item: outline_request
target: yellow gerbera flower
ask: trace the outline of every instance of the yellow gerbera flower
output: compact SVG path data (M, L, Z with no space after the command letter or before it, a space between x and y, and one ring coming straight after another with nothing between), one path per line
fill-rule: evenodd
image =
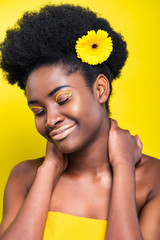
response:
M96 65L101 63L107 60L107 59L110 55L113 49L113 45L112 42L111 37L108 37L108 32L100 29L97 32L97 33L93 30L87 32L87 35L82 36L82 37L77 40L75 48L77 53L77 57L82 59L82 61L91 65Z

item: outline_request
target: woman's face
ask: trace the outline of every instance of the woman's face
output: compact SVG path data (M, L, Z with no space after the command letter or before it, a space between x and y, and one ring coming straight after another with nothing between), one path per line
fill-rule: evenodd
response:
M26 94L29 106L35 115L35 122L38 132L48 140L56 144L63 153L72 153L87 147L100 134L103 119L104 119L102 112L102 107L97 100L96 94L89 89L85 82L84 78L80 72L78 72L68 75L65 72L62 67L52 66L43 66L32 72L28 78L26 88Z

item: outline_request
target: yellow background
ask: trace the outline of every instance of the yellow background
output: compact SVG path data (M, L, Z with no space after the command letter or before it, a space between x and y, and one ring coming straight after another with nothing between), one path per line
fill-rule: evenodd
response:
M113 118L117 119L121 127L129 129L133 135L138 133L143 143L143 152L154 157L160 158L159 136L160 130L159 121L160 123L160 102L159 98L160 92L159 59L160 55L159 42L160 44L159 21L160 4L158 0L136 0L132 1L124 0L60 0L55 0L50 3L73 3L85 6L89 6L92 10L96 11L108 19L113 27L124 35L128 44L129 54L129 58L125 67L122 72L122 76L114 82L113 95L110 102L110 106ZM2 201L4 188L10 171L15 164L26 159L30 159L42 156L45 152L45 141L36 131L34 125L34 120L32 114L27 107L26 100L22 91L15 86L10 86L3 78L0 71L0 219L2 215ZM4 38L6 29L13 26L17 19L22 16L23 12L27 10L34 10L49 2L44 0L0 0L0 42Z

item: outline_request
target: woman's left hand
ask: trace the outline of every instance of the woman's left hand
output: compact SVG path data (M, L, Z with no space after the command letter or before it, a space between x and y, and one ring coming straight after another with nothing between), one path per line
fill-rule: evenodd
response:
M142 144L138 135L134 136L132 136L128 130L124 130L120 128L115 120L111 119L110 118L111 125L109 133L109 156L110 162L113 168L114 166L121 164L129 164L133 167L131 168L135 168L135 166L140 160L142 156Z

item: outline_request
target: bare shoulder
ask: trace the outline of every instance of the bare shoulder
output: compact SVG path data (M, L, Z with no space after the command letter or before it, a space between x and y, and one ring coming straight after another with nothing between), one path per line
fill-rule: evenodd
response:
M42 163L44 159L44 157L40 158L28 160L23 161L14 166L14 169L13 167L12 172L21 173L23 173L27 171L27 172L33 169L33 170L39 167Z
M44 160L43 156L42 158L35 159L29 160L24 161L17 164L12 170L10 174L9 180L10 178L19 181L19 184L25 186L23 185L28 185L28 187L29 187L31 183L32 183L34 179L38 168L42 163Z
M151 180L151 178L155 179L160 177L160 160L156 158L146 155L144 155L143 153L142 158L140 162L137 167L137 170L140 171L141 171L141 173L145 174L144 178L149 177Z
M159 222L160 216L160 164L160 160L157 159L146 155L143 155L142 159L141 160L136 169L136 200L140 226L143 234L144 239L160 239L160 220Z
M40 159L30 160L24 161L16 165L12 170L8 179L5 190L4 194L3 217L0 227L0 234L4 232L13 221L18 213L29 191L31 187L37 172L38 167L43 163L44 158L38 158Z
M136 178L137 184L141 189L142 191L142 188L147 191L147 198L151 198L155 195L160 194L160 160L151 156L143 155L141 160L139 164L137 165L136 170Z
M42 164L43 160L43 158L38 158L40 159L31 160L27 160L17 164L12 170L9 176L6 186L4 194L4 207L10 203L10 199L12 199L12 204L13 202L13 197L17 202L18 197L22 199L25 199L26 196L29 191L32 184L36 175L36 174L38 167Z

